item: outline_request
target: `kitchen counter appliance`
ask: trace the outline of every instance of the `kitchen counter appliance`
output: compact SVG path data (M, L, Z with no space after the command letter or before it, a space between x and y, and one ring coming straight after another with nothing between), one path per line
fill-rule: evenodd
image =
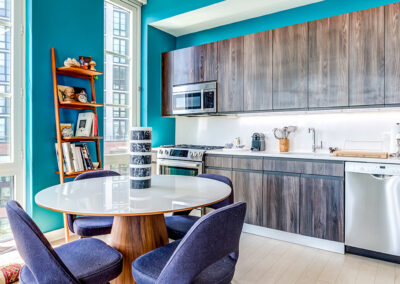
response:
M173 86L172 103L172 110L173 114L181 115L182 114L196 114L215 113L217 108L216 109L217 97L217 82L209 82L207 83L193 84L187 85Z
M400 263L400 165L371 163L361 163L347 162L345 168L345 239L346 251L372 257Z
M173 145L161 146L157 153L157 175L184 175L195 176L203 173L204 167L204 154L206 150L221 149L224 147L220 146L192 145L180 144L182 145Z
M251 151L265 151L265 135L261 133L253 133L252 138Z

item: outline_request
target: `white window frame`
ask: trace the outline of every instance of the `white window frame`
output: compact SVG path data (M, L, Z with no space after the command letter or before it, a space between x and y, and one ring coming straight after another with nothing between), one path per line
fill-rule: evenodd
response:
M130 102L130 115L129 122L130 126L139 126L141 114L140 112L141 98L141 90L140 86L141 78L141 52L140 54L141 46L141 3L134 0L105 0L109 3L115 5L132 12L132 19L130 22L130 27L131 39L129 44L129 48L131 51L132 56L131 61L131 71L130 69L131 79L129 93L131 93ZM122 153L120 154L104 154L104 165L112 164L129 163L129 153ZM104 97L104 107L112 106L105 103L106 101ZM108 52L106 53L110 54L112 53Z
M11 96L6 94L0 94L0 96L11 97L11 113L10 138L11 157L10 162L0 163L0 176L14 176L14 198L19 201L24 208L26 204L25 181L25 170L26 166L25 157L25 118L26 114L25 105L25 49L25 28L26 12L25 1L11 0L12 35L11 50L12 54L11 58L12 74L11 72L12 92Z

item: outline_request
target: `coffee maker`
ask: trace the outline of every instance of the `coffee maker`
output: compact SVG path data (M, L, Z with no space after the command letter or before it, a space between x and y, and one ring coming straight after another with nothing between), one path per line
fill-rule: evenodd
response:
M253 133L252 137L251 150L252 151L265 151L265 135L261 133Z

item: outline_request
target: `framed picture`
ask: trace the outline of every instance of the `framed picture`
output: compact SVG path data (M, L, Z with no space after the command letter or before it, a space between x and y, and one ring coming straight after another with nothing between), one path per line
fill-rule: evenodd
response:
M62 102L72 102L76 101L75 96L75 91L73 87L68 86L58 85L58 93L59 101Z
M76 102L78 101L84 103L88 102L88 96L85 88L77 87L72 87L68 86L58 85L58 93L59 101L62 102Z
M73 137L73 132L74 134L73 127L72 123L60 123L60 128L62 136L63 137Z
M93 136L93 127L94 117L94 113L90 112L86 112L82 113L79 113L78 118L78 120L76 126L76 132L75 136L87 137L92 136Z

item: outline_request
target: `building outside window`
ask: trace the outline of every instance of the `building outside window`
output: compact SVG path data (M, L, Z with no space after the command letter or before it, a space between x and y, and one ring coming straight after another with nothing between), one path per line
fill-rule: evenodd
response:
M114 0L105 2L104 16L105 20L104 27L105 65L104 102L105 100L104 115L104 143L105 169L116 169L120 173L124 172L129 159L128 142L129 126L136 125L137 121L138 75L138 55L140 19L140 7L133 4L128 5L125 1Z

